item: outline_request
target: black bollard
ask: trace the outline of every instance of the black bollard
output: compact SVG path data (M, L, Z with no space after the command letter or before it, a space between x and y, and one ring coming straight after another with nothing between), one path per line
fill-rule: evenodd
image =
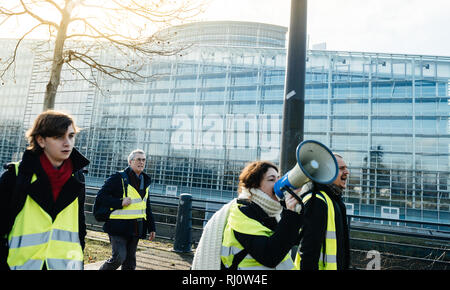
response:
M173 251L176 252L183 252L181 253L191 252L191 239L192 217L192 195L185 193L180 195L177 217L175 236Z

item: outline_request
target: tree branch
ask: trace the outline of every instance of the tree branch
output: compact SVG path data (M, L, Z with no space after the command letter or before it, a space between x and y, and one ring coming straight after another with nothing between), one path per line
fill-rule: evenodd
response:
M45 1L51 4L62 14L63 14L63 8L62 8L56 3L52 0L47 0Z
M13 63L15 63L16 58L18 49L21 43L28 34L29 34L38 27L44 24L40 23L39 23L27 32L18 40L14 49L13 55L6 61L7 65L6 68L1 70L0 77L1 78L3 79L4 76L9 69Z
M143 1L133 0L64 0L15 0L13 5L0 4L0 25L10 19L17 16L20 21L24 16L40 22L30 29L18 40L12 57L2 64L6 69L0 71L0 78L4 77L6 73L15 63L19 46L27 36L40 26L47 25L49 34L48 43L54 45L50 81L46 91L44 107L53 105L60 79L63 64L67 64L71 70L75 71L85 80L94 85L102 91L95 76L95 71L118 80L132 81L143 80L157 75L146 76L143 69L154 55L167 56L173 56L191 45L172 45L167 39L172 36L160 34L160 29L194 16L202 12L202 5L196 3L207 0L190 0L174 1L152 0ZM98 58L98 49L111 50L116 59L109 63ZM50 16L46 18L44 9L61 12L61 23L55 23ZM69 39L80 39L85 42L76 42L64 43ZM89 75L87 68L91 70L92 76ZM73 9L76 5L82 9ZM46 58L35 54L37 58ZM74 61L80 62L74 66ZM149 22L156 26L149 26ZM63 3L67 6L62 7Z
M149 46L149 40L157 38L153 34L152 38L147 38L140 40L133 39L119 34L115 34L107 35L100 31L93 25L87 21L83 19L78 19L83 22L84 22L87 27L98 35L92 35L86 34L85 37L97 39L103 39L107 40L112 43L117 45L126 47L133 50L146 54L174 55L180 51L180 49L174 49L165 51L160 48L158 50L150 49ZM124 41L115 38L121 38L128 39L128 41ZM73 37L72 35L69 37Z
M118 68L110 65L104 64L99 63L93 58L85 54L73 51L69 51L68 54L70 61L77 60L78 60L92 68L93 68L109 76L119 80L131 81L135 79L131 76L138 77L143 79L147 77L145 77L137 72L142 68L137 68L136 70L132 70L123 68ZM118 77L117 74L123 75L122 77ZM69 61L66 61L67 64Z
M183 18L179 15L188 13L195 12L191 17L195 16L203 12L203 3L196 6L190 7L190 5L184 4L183 2L175 2L178 3L183 3L167 10L162 10L162 7L155 4L158 9L152 9L145 7L133 0L130 1L130 4L126 5L123 4L123 1L111 0L122 9L130 12L150 21L155 22L165 22L168 20L167 18L179 20Z
M27 14L34 18L42 24L45 24L53 26L57 29L59 29L59 25L54 22L46 20L37 15L30 10L28 8L24 2L22 1L24 0L20 0L21 3L26 13Z

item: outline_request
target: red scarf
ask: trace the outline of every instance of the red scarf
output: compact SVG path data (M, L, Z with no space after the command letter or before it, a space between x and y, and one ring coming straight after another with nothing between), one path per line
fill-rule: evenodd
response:
M67 182L70 177L72 173L73 168L72 163L70 158L64 161L62 165L59 169L53 167L53 166L45 154L43 152L40 156L40 162L42 166L50 181L53 197L54 201L56 201L63 186Z

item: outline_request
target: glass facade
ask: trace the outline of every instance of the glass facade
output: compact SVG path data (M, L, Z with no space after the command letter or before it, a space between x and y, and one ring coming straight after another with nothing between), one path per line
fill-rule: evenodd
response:
M238 22L203 22L174 27L162 33L177 31L175 43L189 44L189 48L179 55L152 58L143 68L156 77L149 81L132 83L118 81L102 75L90 74L82 67L88 77L100 83L105 90L100 91L68 70L63 70L63 81L56 99L56 108L71 113L82 130L77 140L77 147L91 160L87 183L100 186L106 177L126 166L126 157L132 149L141 148L148 153L147 172L153 177L152 192L164 194L190 193L201 198L228 200L235 196L239 172L249 160L264 159L278 163L280 150L286 56L286 28L258 23ZM306 71L304 139L318 140L343 155L351 171L351 179L345 194L349 212L357 215L388 216L409 219L448 222L450 218L449 178L450 146L450 57L310 50L307 54ZM47 78L45 66L37 57L37 53L23 48L22 53L28 55L17 66L15 79L2 84L0 136L1 140L0 159L3 163L18 159L26 145L22 135L41 108ZM114 51L103 50L96 55L105 62L116 62ZM0 53L10 52L6 45Z

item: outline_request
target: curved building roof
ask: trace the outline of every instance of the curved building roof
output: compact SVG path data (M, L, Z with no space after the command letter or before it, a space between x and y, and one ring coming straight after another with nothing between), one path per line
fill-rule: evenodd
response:
M229 21L207 21L205 22L197 22L175 26L164 30L160 32L161 36L169 37L172 43L178 43L198 45L240 46L255 47L280 48L285 48L287 27L285 27L269 24L251 22Z

